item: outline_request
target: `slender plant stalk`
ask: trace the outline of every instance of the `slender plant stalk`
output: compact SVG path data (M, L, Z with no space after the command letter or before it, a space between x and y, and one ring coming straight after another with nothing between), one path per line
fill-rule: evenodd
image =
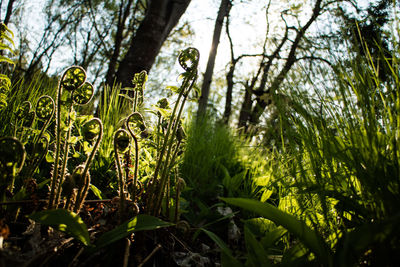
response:
M149 194L147 195L149 195L146 206L151 214L152 212L152 203L153 205L155 199L153 199L153 193L156 193L155 197L158 193L156 186L157 182L158 175L161 165L163 157L167 147L167 145L173 122L174 116L176 112L178 104L183 94L181 92L178 97L176 104L171 115L166 134L165 134L163 146L159 155L157 163L150 187L148 188Z
M94 146L91 152L84 165L85 166L82 175L82 179L86 179L84 185L82 189L78 190L78 194L76 198L77 200L75 204L75 212L79 212L79 211L87 193L89 188L90 182L89 167L92 162L101 142L103 134L103 126L101 120L97 118L94 118L90 121L94 121L99 127L99 133Z
M134 141L135 147L135 157L134 176L134 182L133 180L134 189L132 199L134 201L136 201L136 191L138 174L139 156L139 148L138 141L131 128L129 124L129 121L130 117L134 114L132 114L127 118L126 122L126 126L128 130Z
M55 188L56 192L55 203L59 203L59 201L61 194L62 188L61 186L64 181L65 174L68 161L68 156L70 147L70 143L69 140L71 136L72 129L71 122L71 113L73 108L71 102L68 112L67 124L68 130L66 134L65 139L63 151L64 152L63 157L63 161L59 179Z
M65 77L67 73L65 70L59 82L57 93L56 122L55 126L56 138L55 157L53 171L53 175L51 180L51 184L49 200L48 208L50 209L54 207L55 192L55 188L58 180L59 171L58 169L60 157L61 139L61 102L62 88L62 84L61 82Z
M170 156L172 151L172 147L174 142L175 134L178 128L180 119L182 114L185 103L189 92L194 85L196 79L194 78L197 76L197 72L194 72L191 77L186 80L184 84L186 85L189 80L192 79L192 81L187 90L185 90L186 86L181 86L183 88L181 93L183 97L183 99L178 112L176 118L173 123L173 130L171 135L171 139L165 141L164 145L168 145L167 153L163 167L162 174L160 180L160 184L156 192L155 196L155 200L154 202L156 205L153 211L154 215L158 215L161 205L165 185L168 178L167 172L168 174ZM177 107L178 103L174 106Z
M123 219L125 210L125 201L126 203L125 194L125 182L123 176L123 172L119 156L119 154L117 142L117 138L119 134L125 132L129 135L127 131L123 129L120 129L114 133L114 154L117 167L118 178L119 182L120 200L120 214L121 220Z

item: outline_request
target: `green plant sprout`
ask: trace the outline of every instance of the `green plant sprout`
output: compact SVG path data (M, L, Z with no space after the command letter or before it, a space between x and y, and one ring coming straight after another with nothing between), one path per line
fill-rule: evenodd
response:
M78 191L76 196L74 212L78 212L82 207L82 205L86 197L89 188L90 182L90 177L89 168L99 147L103 134L103 126L101 120L97 118L93 118L86 123L83 127L83 135L84 139L88 141L92 141L97 137L96 141L86 161L82 166L77 166L83 168L82 173L76 173L75 177L72 174L72 178L76 178L75 182L78 186Z
M180 150L180 146L186 136L180 122L186 100L197 78L197 68L199 57L199 53L197 49L189 48L181 52L179 58L179 62L186 72L180 76L184 78L181 87L168 87L178 94L177 100L171 113L167 99L162 99L154 106L155 110L151 112L157 115L157 124L150 137L148 131L145 120L142 114L136 110L144 103L142 99L144 84L148 78L146 72L135 74L133 79L134 89L133 97L121 95L132 102L132 113L124 119L123 127L116 131L114 135L114 154L118 179L120 213L121 219L125 218L127 213L132 212L127 208L129 199L129 205L133 205L135 212L139 212L138 207L138 202L142 203L143 212L156 216L160 214L163 200L165 204L165 210L168 217L171 185L170 180L172 176L172 170L176 163L176 159ZM140 150L140 143L146 146L151 146L143 149L153 151L152 147L156 148L155 150L157 159L153 167L153 173L151 179L147 180L145 187L139 180ZM175 177L175 213L170 218L178 220L178 213L179 197L183 187L183 182ZM131 161L130 142L133 139L134 151L134 162L132 167ZM145 190L144 198L138 199L138 192L143 192ZM139 136L144 139L140 141ZM174 172L176 177L178 172Z
M83 68L76 66L72 66L64 72L60 80L57 93L57 99L56 122L55 133L56 139L55 158L53 168L53 175L51 181L51 185L48 208L53 208L57 207L61 193L67 166L71 141L70 139L74 120L76 119L76 114L73 108L73 105L83 105L88 103L92 98L94 91L93 86L88 82L86 82L86 73ZM61 117L63 105L67 107L67 115L66 122L64 125ZM69 94L66 100L63 100L63 92L64 88ZM62 137L62 133L64 133L64 144L61 150ZM62 164L61 166L60 163L62 154Z
M163 143L149 188L148 189L148 196L146 206L148 213L157 216L160 212L162 200L165 193L169 171L171 167L171 156L173 153L173 147L176 136L175 134L177 131L185 103L190 92L194 85L197 78L197 69L199 58L199 51L194 48L187 48L186 50L182 51L178 58L179 63L185 71L181 76L183 79L182 84L180 88L172 88L179 94L172 112L168 123L168 127L164 136Z
M133 131L131 127L131 123L140 128L142 131L146 129L143 117L140 113L136 112L135 112L133 113L127 117L126 122L126 127L131 136L134 141L135 147L135 155L134 172L133 183L130 189L130 193L133 201L135 202L136 200L137 184L138 173L139 157L139 145L138 140Z
M25 149L22 143L17 139L13 137L4 137L0 139L0 172L1 176L0 189L0 196L2 201L4 202L7 188L11 193L13 190L15 178L22 168L24 164L26 155Z
M32 150L31 154L29 158L29 163L25 165L26 172L24 175L27 179L31 178L31 177L38 167L40 163L46 155L48 151L49 145L49 140L44 134L48 127L50 122L53 117L55 110L55 103L53 99L47 95L43 95L45 96L40 97L37 103L35 111L36 118L45 122L43 124L39 133L35 138L32 146ZM38 145L43 140L44 147Z
M17 110L16 113L14 125L14 132L13 136L19 139L24 139L24 133L26 128L30 128L32 125L34 121L36 115L32 108L32 105L30 101L25 101L20 105L19 105Z
M125 186L126 182L123 174L121 161L120 160L120 154L124 154L125 153L129 150L130 136L129 132L124 129L120 129L115 132L114 137L114 154L116 165L118 175L120 206L120 210L121 220L124 216L126 203L125 202L126 198L125 193Z
M37 199L46 204L45 210L40 211L41 207L37 205L33 207L35 211L29 218L64 232L82 243L85 247L83 253L92 254L99 249L116 241L127 237L135 231L152 230L173 225L172 223L162 221L156 217L163 213L171 222L180 223L180 197L187 183L179 176L178 165L186 135L182 126L182 116L185 103L197 77L197 69L199 54L198 49L188 48L179 55L179 62L186 72L181 75L183 79L181 87L169 87L177 96L177 101L171 110L167 99L161 99L150 113L155 114L157 119L156 125L146 122L143 104L143 92L147 78L146 71L135 74L133 80L133 96L123 96L131 101L130 114L123 119L114 121L112 126L108 120L107 125L112 127L115 168L112 172L118 183L118 204L111 210L119 215L119 226L101 236L93 243L88 234L87 228L78 213L82 213L93 177L92 164L104 155L97 155L105 132L110 135L110 129L105 129L101 120L90 115L80 116L76 105L86 105L93 97L94 87L86 81L86 73L81 67L73 66L64 71L59 81L55 101L48 95L44 95L34 100L21 102L12 119L12 129L13 137L4 137L0 139L0 169L3 180L0 185L2 205L8 205L29 202L26 198L30 192L33 202L38 188L49 185L49 194L47 199ZM52 176L36 186L36 179L47 171ZM15 178L25 178L16 184L19 190L10 200L9 193L13 191ZM51 135L46 130L54 125L55 131L54 140L50 140ZM46 164L40 164L45 157L52 165L48 171ZM18 205L15 218L19 218L22 208ZM115 118L120 118L118 112L124 113L121 109L115 112ZM35 188L30 190L31 181L35 183ZM99 197L96 187L92 191ZM112 155L110 150L107 156ZM15 209L2 209L10 211Z

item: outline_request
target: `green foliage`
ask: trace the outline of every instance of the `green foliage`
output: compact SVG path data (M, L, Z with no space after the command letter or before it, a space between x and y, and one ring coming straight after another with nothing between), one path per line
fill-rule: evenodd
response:
M6 190L8 187L11 192L14 186L14 182L15 178L22 168L24 164L26 155L25 149L22 143L18 139L11 137L2 137L0 140L0 180L1 178L0 187L0 198L4 201L5 197Z
M262 245L256 238L254 234L245 226L244 231L244 232L246 247L248 253L248 257L247 261L246 266L259 266L260 262L264 264L264 266L271 266L271 262L268 258L267 252L266 254Z
M288 89L274 97L280 124L278 128L290 127L290 135L282 131L280 152L273 150L266 153L268 159L276 161L272 164L267 164L266 175L270 177L268 181L274 185L274 190L267 203L246 199L226 199L228 203L250 210L287 229L288 233L282 236L277 227L267 231L272 241L265 241L266 234L256 235L256 241L245 224L246 246L252 247L254 254L245 256L253 261L260 260L256 252L261 248L257 245L260 241L268 255L271 251L267 248L279 239L287 240L281 250L280 264L289 266L314 261L328 266L379 265L391 265L397 259L389 259L400 245L398 235L392 231L397 227L399 210L397 206L399 195L400 179L398 155L398 122L399 68L397 56L386 58L382 50L378 60L368 52L368 46L363 46L367 59L360 59L350 64L336 66L324 88L314 83L315 94L311 97L302 91L302 87L295 81ZM377 65L377 60L386 64L386 68L391 69L391 76L382 80ZM315 254L315 259L307 254L307 248ZM295 235L300 243L293 241Z
M1 23L0 26L0 51L2 52L5 50L7 50L13 54L15 54L14 53L13 49L4 42L5 40L9 42L13 47L14 45L13 38L14 36L12 31L3 23ZM0 75L0 111L4 109L8 105L7 96L10 90L11 85L11 81L7 75L1 74ZM14 61L7 57L2 54L0 56L0 63L3 62L13 65L15 64Z
M155 217L148 215L141 214L119 225L115 228L101 235L97 240L95 244L97 250L98 249L107 246L121 239L126 237L135 232L147 230L155 230L164 227L168 227L173 225L172 223L166 222L159 219Z
M197 189L187 193L193 194L191 197L199 198L203 200L210 200L214 199L221 194L220 186L223 182L225 172L233 172L239 167L237 158L238 152L234 138L228 129L223 125L215 123L211 119L206 119L199 121L195 119L191 123L186 131L188 137L184 156L181 168L182 175L186 180L190 188Z
M63 209L56 209L54 210L45 210L29 215L29 218L43 225L50 226L75 238L87 247L89 247L87 251L94 253L93 252L128 236L134 232L149 230L155 230L164 227L172 226L173 224L161 220L155 217L147 215L139 215L119 225L115 228L101 235L94 244L91 243L87 227L80 217L74 212Z
M54 99L56 90L57 83L56 79L49 78L44 75L35 75L31 80L27 81L22 79L14 82L13 83L10 89L7 100L8 104L6 108L0 111L0 115L2 119L0 123L1 126L0 131L0 136L10 136L15 135L15 122L18 118L17 117L18 112L23 102L37 103L40 97L47 95ZM32 127L37 129L40 123L34 121Z
M323 240L318 233L311 229L303 222L297 219L292 215L288 214L269 204L250 199L236 198L222 198L222 200L228 203L251 211L272 221L277 225L281 225L301 240L317 257L320 263L328 266L332 261L331 253ZM258 252L260 249L260 245L256 244L254 238L251 237L251 232L248 232L250 245L257 250L254 252L258 255L252 256L259 258L262 253Z
M50 226L60 231L64 232L80 241L86 246L90 246L91 244L88 231L86 226L82 220L78 215L73 212L63 209L57 209L53 210L46 210L35 213L29 216L29 218L40 223L44 225Z
M229 248L225 243L225 242L212 232L209 231L203 228L200 229L211 238L218 246L221 250L222 266L229 266L238 267L243 265L236 259L234 257L231 250Z
M71 145L74 145L79 139L79 137L73 137L72 134L73 125L77 118L76 112L74 110L74 105L85 105L90 101L94 93L94 89L92 85L86 81L86 73L84 69L76 66L72 66L64 71L60 79L56 100L56 104L55 141L54 161L48 207L51 209L57 207L61 196L62 187L66 176L70 150ZM65 207L70 208L70 201L73 193L71 186L75 184L79 186L78 193L76 197L74 211L78 212L85 197L89 187L90 180L89 167L99 146L103 132L103 127L100 119L93 119L87 123L95 123L92 125L97 125L99 129L95 145L93 147L91 152L83 166L77 166L73 172L73 174L68 177L70 186L66 191L69 195L67 196L68 200ZM66 118L61 118L66 112ZM65 89L67 94L63 94Z
M182 118L185 102L196 80L199 55L196 49L190 48L182 52L181 59L185 72L175 105L171 110L167 100L161 100L152 114L159 118L156 125L148 124L143 112L142 97L147 74L143 72L134 77L134 93L128 116L126 116L126 106L120 105L117 94L105 97L98 111L106 120L111 129L104 129L102 121L90 115L80 115L78 106L88 104L94 95L94 87L86 81L86 73L81 67L73 66L64 71L60 79L55 102L49 94L38 97L35 106L29 101L20 102L13 118L13 132L16 137L1 137L3 153L0 159L1 174L5 176L1 185L2 201L18 200L36 197L37 188L41 188L50 181L47 210L35 212L28 217L38 222L64 232L78 240L87 247L86 252L93 252L128 236L137 231L153 230L174 225L149 215L138 214L143 213L158 215L162 214L175 222L180 221L180 196L186 185L185 181L178 176L177 166L186 136L182 127ZM114 173L118 177L119 195L116 208L111 211L121 215L112 221L119 224L116 228L99 236L92 246L86 226L78 215L82 209L90 187L97 197L102 198L102 192L95 186L91 184L91 163L102 159L110 162L110 155L114 155L116 166ZM36 177L40 177L36 171L44 157L53 162L52 170L45 175L52 176L36 187ZM18 192L10 198L7 194L11 194L15 177L19 180ZM14 215L6 214L10 218L18 218L22 208L16 207ZM100 146L104 133L112 136L105 136L108 143ZM139 178L139 173L147 173L147 180ZM54 130L54 136L47 132L48 127ZM95 158L100 149L103 154ZM10 211L13 209L3 209L1 213ZM111 121L115 118L123 118L119 121ZM27 153L27 164L23 164ZM140 156L141 149L146 151ZM53 144L49 152L50 142ZM16 97L15 102L22 98Z
M168 120L168 123L165 132L162 129L162 139L160 143L159 153L158 155L153 177L152 184L149 189L149 198L146 205L152 215L157 215L160 213L162 202L169 183L171 171L175 165L177 156L181 142L178 133L180 132L182 114L184 109L185 104L191 90L194 86L198 75L197 70L200 55L198 50L194 48L188 48L180 53L178 60L181 66L185 71L181 76L183 77L182 82L176 102L171 112L168 117L163 119ZM162 121L161 114L159 114L159 124ZM158 125L156 129L161 130L161 125ZM158 136L159 132L156 133Z

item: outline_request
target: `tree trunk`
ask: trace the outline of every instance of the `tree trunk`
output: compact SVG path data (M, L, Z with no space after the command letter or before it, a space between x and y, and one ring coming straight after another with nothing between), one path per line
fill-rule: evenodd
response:
M112 85L114 81L115 72L119 55L120 55L120 51L123 39L123 33L125 26L126 21L129 15L131 7L133 1L129 0L125 7L124 6L124 2L121 2L119 11L118 16L118 21L117 30L115 38L113 53L109 62L108 69L106 76L106 81L104 82L108 85L112 86Z
M241 108L240 110L238 124L238 128L242 129L245 133L247 130L247 124L246 124L249 119L251 111L252 101L252 97L251 86L248 85L248 83L245 87L245 93Z
M212 77L218 47L224 18L229 13L231 6L230 0L221 0L221 2L215 24L213 36L211 49L209 55L206 69L202 85L201 92L197 114L198 117L204 115L206 111Z
M133 75L143 70L149 72L160 50L162 45L171 31L176 25L183 14L186 10L191 0L151 0L149 4L147 12L136 33L131 42L127 53L120 64L117 73L117 82L121 83L122 87L127 87L132 86Z
M8 25L9 22L12 14L13 12L13 5L15 1L16 0L9 0L7 7L7 9L5 17L3 23L6 25Z
M232 62L229 70L226 76L227 84L226 96L225 107L224 111L223 118L224 123L228 125L232 110L232 100L233 88L234 84L233 79L236 62L234 62L236 61Z

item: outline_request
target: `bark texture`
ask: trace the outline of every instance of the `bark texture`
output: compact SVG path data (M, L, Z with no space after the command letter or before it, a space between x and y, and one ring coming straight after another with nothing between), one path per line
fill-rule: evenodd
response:
M132 86L132 79L134 74L144 70L149 72L160 50L162 45L171 31L176 25L183 14L186 10L191 0L151 0L145 17L138 28L136 33L131 42L127 53L120 63L116 76L117 82L121 83L122 87L128 87Z

